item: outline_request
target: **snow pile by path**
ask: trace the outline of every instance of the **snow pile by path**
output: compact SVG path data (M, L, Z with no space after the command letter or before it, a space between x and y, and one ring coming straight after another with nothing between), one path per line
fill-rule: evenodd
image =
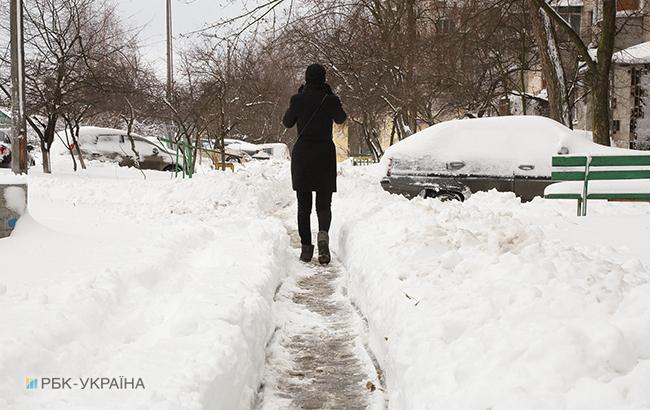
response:
M378 177L364 174L373 170L345 169L334 204L333 244L351 274L350 293L370 320L371 344L386 373L391 409L631 409L650 408L650 262L647 240L650 229L650 206L593 202L590 217L575 219L575 202L537 200L523 206L514 196L494 192L477 194L465 203L417 199L411 201L384 193L376 183Z
M94 164L89 171L76 175L30 176L30 214L21 220L13 236L0 242L0 409L228 409L247 408L253 403L264 365L264 346L272 331L271 309L273 294L283 275L289 248L285 227L268 212L289 205L290 191L284 167L248 167L247 172L202 174L191 180L170 180L167 173L148 172L146 182L138 171ZM26 390L25 377L116 378L141 378L146 389Z

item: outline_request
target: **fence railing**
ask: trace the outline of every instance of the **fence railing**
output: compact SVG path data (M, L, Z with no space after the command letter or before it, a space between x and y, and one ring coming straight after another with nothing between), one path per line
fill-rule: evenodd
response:
M181 156L183 157L183 165L180 167L183 178L187 175L190 179L194 173L194 169L196 160L194 156L194 151L207 153L216 169L229 169L234 172L234 165L230 163L222 162L220 158L223 155L221 151L194 145L185 141L176 141L164 138L158 138L159 141L166 143L175 147L175 162L177 165L174 175L178 177L179 169L179 162L178 161Z

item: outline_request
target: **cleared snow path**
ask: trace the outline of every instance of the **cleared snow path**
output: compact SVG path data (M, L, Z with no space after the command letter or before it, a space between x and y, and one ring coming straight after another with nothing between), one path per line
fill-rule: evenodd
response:
M347 275L343 267L333 254L332 264L326 267L318 266L315 256L311 265L297 261L299 242L296 231L291 231L291 242L296 252L296 260L288 265L289 273L284 283L279 287L275 297L274 315L276 322L276 332L268 343L266 365L266 371L260 391L257 409L384 409L385 405L382 384L371 353L365 349L367 337L365 323L348 299L346 287Z

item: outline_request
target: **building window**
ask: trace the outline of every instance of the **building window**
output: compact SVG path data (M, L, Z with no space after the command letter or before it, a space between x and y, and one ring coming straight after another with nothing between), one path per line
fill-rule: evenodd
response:
M635 11L639 10L640 6L640 1L638 0L617 0L617 11Z
M582 7L576 6L572 6L568 7L557 7L558 14L566 21L569 23L576 33L580 33L581 27Z
M617 133L619 130L620 132L620 120L613 120L612 123L612 133Z

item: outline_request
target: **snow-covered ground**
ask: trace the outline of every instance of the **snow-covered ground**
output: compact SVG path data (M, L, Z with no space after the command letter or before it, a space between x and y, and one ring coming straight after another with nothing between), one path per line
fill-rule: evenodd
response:
M58 171L52 176L30 176L30 216L22 219L12 238L0 241L0 409L202 409L247 409L253 404L263 371L266 344L273 331L272 300L290 259L297 257L286 232L286 207L295 207L287 163L255 163L235 172L198 174L193 180L171 180L168 173L149 172L145 181L139 172L98 163L79 175ZM650 409L650 205L591 202L589 217L576 218L574 201L537 200L523 205L510 194L482 193L463 203L419 199L410 201L381 191L376 168L344 168L339 179L340 192L334 196L333 247L349 274L348 294L369 320L370 344L384 371L390 409ZM146 390L26 390L25 377L112 377L142 378Z
M259 167L239 173L215 173L188 180L171 180L168 173L148 172L146 182L139 172L96 163L79 177L61 172L50 177L35 174L29 178L30 216L22 219L12 237L0 242L0 409L156 409L247 408L255 399L265 359L264 346L272 331L271 309L273 294L281 279L289 250L285 227L268 212L288 205L289 187L261 182L272 180L281 169ZM145 389L105 390L25 390L25 377L115 378L142 379Z
M376 186L377 176L368 175L368 170L347 169L340 185L343 194L337 197L333 230L336 248L351 275L350 291L370 321L371 344L387 375L390 409L650 409L650 243L650 208L647 204L616 204L593 201L588 218L575 217L575 201L552 201L540 199L523 205L512 195L493 192L477 194L464 203L417 199L410 201L397 196L388 196Z

